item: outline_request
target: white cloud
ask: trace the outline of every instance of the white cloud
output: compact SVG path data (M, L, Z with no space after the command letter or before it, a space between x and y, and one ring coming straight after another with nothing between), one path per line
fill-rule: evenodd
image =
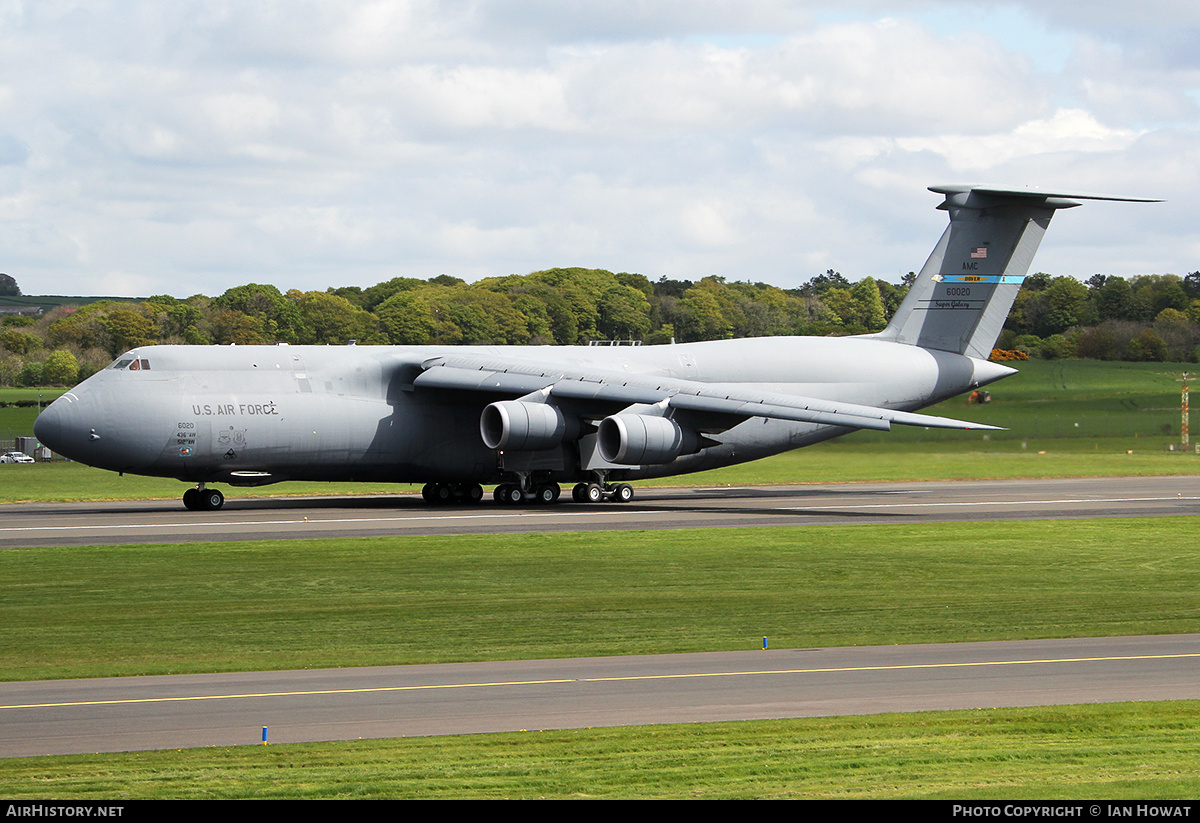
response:
M944 158L950 170L959 173L983 173L1016 159L1051 153L1113 152L1128 148L1140 134L1129 129L1113 129L1104 126L1087 112L1075 109L1063 109L1055 112L1051 118L1027 121L1006 133L974 136L950 135L898 139L894 143L901 149L912 152L931 151Z
M446 273L470 278L561 265L597 266L693 279L711 274L796 285L830 266L852 277L897 274L919 266L945 220L924 185L975 180L1169 196L1174 215L1194 212L1197 60L1177 45L1197 28L1198 13L1167 2L1134 9L1116 4L982 4L978 26L955 5L933 0L732 3L728 0L503 3L496 0L274 0L251 4L206 0L185 4L0 0L0 248L25 292L91 292L100 288L210 295L251 280L304 289ZM1072 239L1073 255L1056 261L1089 274L1116 259L1107 247L1137 244L1139 231L1154 230L1156 266L1195 269L1196 232L1188 220L1162 221L1162 209L1153 217L1122 217L1090 244ZM1039 59L1046 43L1071 49L1061 60ZM1093 207L1075 226L1100 225L1104 207ZM1015 23L1036 22L1037 36L1026 43ZM1149 46L1156 31L1171 48L1157 54ZM1042 253L1053 255L1057 225Z

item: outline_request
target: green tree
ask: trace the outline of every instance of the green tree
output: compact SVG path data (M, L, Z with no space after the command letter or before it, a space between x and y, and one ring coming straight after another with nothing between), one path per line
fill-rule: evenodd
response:
M302 343L343 345L352 339L364 344L387 343L386 339L379 330L377 317L354 305L346 298L327 293L313 291L300 295L298 302L303 328Z
M851 294L855 302L855 322L869 332L882 330L886 324L887 318L878 284L872 277L866 277L854 285L851 289Z
M1046 337L1063 332L1074 326L1090 324L1092 319L1087 286L1071 277L1056 277L1042 293L1042 299L1044 308L1039 326L1034 332Z
M598 332L607 339L643 339L650 328L650 304L643 292L631 286L625 285L614 285L602 294L598 303L599 311Z
M722 313L720 304L713 292L713 288L706 288L702 285L698 285L686 292L676 305L675 325L680 342L722 339L726 339L732 336L732 326Z
M23 387L33 387L45 385L44 380L44 368L42 363L34 362L24 364L16 378L16 385Z
M6 329L0 332L0 346L15 354L25 356L41 348L43 342L36 335L25 332L19 332L12 329Z
M154 323L139 311L126 308L118 308L108 313L101 321L110 336L106 347L109 353L113 357L120 353L139 346L150 345L156 342L156 329Z
M64 350L55 350L49 354L43 364L45 385L62 386L71 386L77 381L79 370L77 359L71 352Z
M269 342L298 343L304 333L302 320L297 306L282 295L277 288L271 285L251 283L229 289L213 302L216 307L237 311L259 320L260 334Z

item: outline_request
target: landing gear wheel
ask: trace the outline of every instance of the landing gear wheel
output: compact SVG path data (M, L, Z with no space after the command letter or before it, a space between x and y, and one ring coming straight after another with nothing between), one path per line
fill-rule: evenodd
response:
M481 501L484 493L482 486L478 484L472 484L466 488L466 499L471 503L477 503Z
M634 496L634 488L628 484L619 484L613 489L612 500L619 503L626 503L632 500Z
M224 505L224 495L219 490L213 489L207 489L199 493L199 499L203 510L213 511L218 510Z
M583 501L590 503L599 503L603 498L603 489L599 484L591 483L586 486L583 492Z
M552 483L546 483L538 486L535 491L535 498L537 503L545 505L550 504L556 501L561 491L560 487L556 484Z
M502 504L511 505L518 505L523 502L524 496L521 487L515 484L502 484L496 488L494 495L496 500Z
M196 488L189 488L183 493L182 501L186 509L193 511L199 510L201 505L199 499L200 491Z
M572 490L572 497L573 501L579 503L586 502L586 494L587 484L583 483L577 483Z

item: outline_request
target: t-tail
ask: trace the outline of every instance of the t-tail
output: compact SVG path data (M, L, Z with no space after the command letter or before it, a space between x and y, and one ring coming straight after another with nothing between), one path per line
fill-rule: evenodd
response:
M988 359L1055 210L1081 206L1080 200L1110 200L1136 202L1160 202L1155 200L970 186L937 186L929 189L946 197L938 208L949 211L950 223L886 330L875 336L879 339Z

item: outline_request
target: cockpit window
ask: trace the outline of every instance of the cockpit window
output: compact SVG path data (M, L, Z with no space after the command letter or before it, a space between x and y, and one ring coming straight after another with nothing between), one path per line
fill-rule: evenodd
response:
M151 367L148 359L123 359L114 362L109 368L116 369L141 370L150 370Z

